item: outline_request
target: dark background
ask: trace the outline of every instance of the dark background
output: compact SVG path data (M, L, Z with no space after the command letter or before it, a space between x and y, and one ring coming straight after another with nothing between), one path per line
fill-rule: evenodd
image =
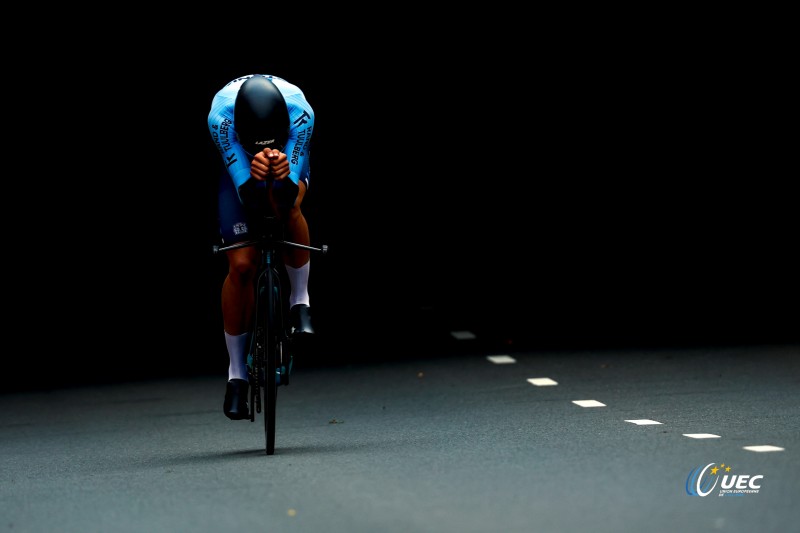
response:
M443 39L431 28L398 36L373 31L326 41L274 37L243 41L211 34L173 39L153 28L150 42L104 35L90 46L73 41L41 58L48 68L20 67L16 89L24 105L11 111L15 143L10 145L12 192L7 199L12 241L7 263L11 370L4 373L6 388L227 370L217 297L226 265L211 253L217 156L205 122L213 94L233 77L254 72L278 74L303 88L317 115L312 152L312 184L304 206L315 244L327 244L332 252L311 262L311 298L323 347L311 361L335 363L424 354L440 332L469 327L508 349L797 342L798 336L795 169L783 130L785 85L778 70L745 42L721 48L714 39L651 39L646 32L567 34L529 39L519 31L507 31L502 39ZM108 47L114 61L98 56L98 42Z

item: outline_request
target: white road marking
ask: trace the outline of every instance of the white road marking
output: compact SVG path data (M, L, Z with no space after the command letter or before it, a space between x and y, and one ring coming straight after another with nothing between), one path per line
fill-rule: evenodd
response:
M549 378L545 377L538 378L530 378L526 380L533 385L538 386L552 386L557 385L557 382Z
M451 334L455 339L460 340L464 340L475 339L476 335L469 331L452 331Z
M498 364L509 364L517 362L513 357L506 355L495 355L493 356L487 356L487 359L493 363Z
M784 448L770 445L756 445L754 446L746 446L742 448L749 451L761 452L784 451Z
M765 452L784 451L784 448L770 445L756 445L752 446L744 446L743 449L755 452ZM512 364L518 362L514 358L508 355L490 355L485 358L495 364ZM541 377L537 378L528 378L527 381L535 386L554 386L559 384L554 380L546 377ZM575 400L571 402L582 407L605 407L606 405L596 400ZM452 331L451 334L456 340L466 340L475 339L476 335L469 331ZM721 436L708 433L687 433L682 436L695 439L706 439L721 438ZM651 419L630 419L624 421L637 425L662 425L662 423Z
M577 400L572 402L573 403L582 407L602 407L606 405L596 400Z

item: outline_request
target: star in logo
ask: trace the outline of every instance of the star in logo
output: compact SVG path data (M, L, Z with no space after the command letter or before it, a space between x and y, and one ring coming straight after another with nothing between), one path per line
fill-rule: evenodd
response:
M719 467L714 467L710 470L710 474L713 475L717 475L720 469L724 469L725 472L730 472L732 468L728 465L727 467L724 463L721 463Z

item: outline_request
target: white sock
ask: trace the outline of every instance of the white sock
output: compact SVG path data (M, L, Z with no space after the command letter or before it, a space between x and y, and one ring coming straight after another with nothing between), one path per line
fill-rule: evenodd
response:
M298 268L294 268L286 265L286 269L290 283L291 291L289 302L289 307L299 304L304 304L309 305L310 300L308 290L308 284L310 261Z
M250 332L238 335L231 335L225 332L225 339L230 361L229 368L229 380L234 379L241 379L246 380L248 379L246 363L247 353L249 346Z

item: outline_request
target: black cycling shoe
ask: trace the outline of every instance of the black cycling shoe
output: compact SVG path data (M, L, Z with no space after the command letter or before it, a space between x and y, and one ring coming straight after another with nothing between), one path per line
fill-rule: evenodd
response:
M225 415L232 420L240 420L249 418L250 416L248 404L249 384L247 380L239 379L232 379L227 382L225 399L223 407Z
M310 306L304 304L297 304L291 307L290 312L291 336L294 337L301 335L313 335L314 331L311 322Z

